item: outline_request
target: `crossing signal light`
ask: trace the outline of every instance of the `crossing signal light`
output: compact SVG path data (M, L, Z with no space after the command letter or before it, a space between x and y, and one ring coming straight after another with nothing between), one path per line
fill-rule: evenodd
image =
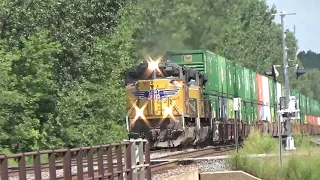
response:
M271 70L272 71L269 71L265 72L265 75L270 76L272 76L274 81L277 81L277 76L278 78L279 74L277 70L275 65L272 65Z
M304 74L308 72L307 71L306 69L299 69L299 65L297 64L296 63L296 68L294 72L294 74L297 80L299 77L300 76Z

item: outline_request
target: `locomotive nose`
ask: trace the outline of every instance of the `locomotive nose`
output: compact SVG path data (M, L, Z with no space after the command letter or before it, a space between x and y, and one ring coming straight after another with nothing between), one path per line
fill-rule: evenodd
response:
M155 80L143 81L139 82L139 87L140 89L145 91L144 96L147 102L141 102L143 105L143 103L147 103L145 110L145 115L148 116L162 116L167 113L168 113L169 109L168 108L173 105L171 100L170 102L170 97L174 96L179 92L179 88L168 87L168 85L169 81L165 79L164 80L158 79L159 80Z

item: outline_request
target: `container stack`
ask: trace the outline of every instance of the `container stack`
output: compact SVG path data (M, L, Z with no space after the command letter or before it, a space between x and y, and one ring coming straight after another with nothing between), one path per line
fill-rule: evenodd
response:
M180 65L189 67L206 74L208 78L208 81L205 86L205 99L210 99L211 108L215 112L217 120L226 121L226 120L235 118L233 103L233 99L238 97L243 99L241 106L240 118L245 122L252 124L254 121L259 120L270 122L274 122L276 119L276 113L277 109L275 108L276 102L275 100L280 101L280 97L285 95L285 86L279 83L275 84L271 78L267 77L241 66L233 61L228 60L214 53L207 50L184 50L186 51L174 52L168 52L168 59ZM291 89L291 95L296 97L299 102L301 120L296 120L295 123L302 123L320 126L320 106L319 102L298 92ZM193 57L185 60L184 56Z

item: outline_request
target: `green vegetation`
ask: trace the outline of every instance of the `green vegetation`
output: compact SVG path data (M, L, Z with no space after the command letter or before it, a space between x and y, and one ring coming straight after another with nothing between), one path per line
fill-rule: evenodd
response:
M131 0L123 1L119 0L109 1L100 0L92 1L76 0L68 1L52 0L48 1L16 0L1 0L0 5L0 139L0 151L7 148L14 153L42 149L102 144L120 140L126 137L126 132L124 124L125 106L124 86L122 73L136 61L140 61L145 54L162 55L168 50L195 49L205 48L260 73L270 68L272 63L282 64L280 31L280 27L273 22L276 7L268 7L266 2L258 0L247 0L241 1L219 0L212 1L204 0L193 1L181 0ZM315 86L319 78L311 73L303 78L301 83L291 77L292 87L308 95L318 95L315 88L308 90L311 85ZM287 42L289 50L288 58L294 59L296 44L296 39L291 31L287 35Z
M299 180L303 179L314 180L318 179L320 174L317 170L320 163L320 152L318 148L314 147L310 140L310 137L298 134L294 136L295 138L295 145L298 149L291 155L287 156L283 156L283 166L279 169L279 156L263 158L250 158L246 155L252 154L273 153L278 153L278 146L277 139L272 138L266 135L262 135L257 132L253 132L255 133L250 134L248 138L244 144L243 149L240 149L238 154L234 153L231 158L229 162L231 166L235 169L239 169L247 172L253 175L263 179L284 180L290 179L291 180ZM304 155L296 155L301 153Z

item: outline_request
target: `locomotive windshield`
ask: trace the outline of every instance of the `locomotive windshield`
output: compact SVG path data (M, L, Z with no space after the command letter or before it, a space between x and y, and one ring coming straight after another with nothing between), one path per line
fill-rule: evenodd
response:
M173 79L177 79L182 78L182 68L176 65L164 64L159 64L158 68L155 70L156 74L156 79L167 78ZM132 69L127 72L127 77L126 79L131 82L133 82L139 80L148 80L152 79L152 72L149 68L148 70L148 64L142 64Z

